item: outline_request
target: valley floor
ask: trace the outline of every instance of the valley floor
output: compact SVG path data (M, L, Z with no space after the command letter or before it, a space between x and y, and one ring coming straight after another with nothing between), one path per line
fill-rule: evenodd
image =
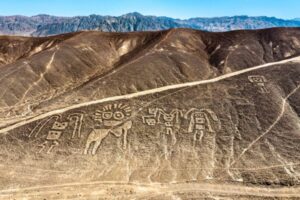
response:
M210 183L185 183L163 184L144 184L132 183L130 184L114 182L87 182L85 183L80 182L74 183L26 188L20 189L4 190L0 191L0 199L82 199L195 199L193 198L203 199L208 197L212 199L264 199L279 198L288 199L286 198L296 199L300 198L300 187L289 187L277 188L259 187L224 184Z

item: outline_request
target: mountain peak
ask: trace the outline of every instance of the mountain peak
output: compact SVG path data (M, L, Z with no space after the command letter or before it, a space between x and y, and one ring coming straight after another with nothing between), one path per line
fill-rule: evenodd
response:
M141 17L145 16L138 12L130 12L132 13L128 13L121 16L130 17Z

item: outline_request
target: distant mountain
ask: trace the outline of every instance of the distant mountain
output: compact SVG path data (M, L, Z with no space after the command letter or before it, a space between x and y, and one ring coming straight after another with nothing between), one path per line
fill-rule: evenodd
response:
M91 15L89 16L61 17L46 15L39 15L30 17L22 16L4 16L0 17L0 34L11 35L40 36L45 36L85 30L98 30L108 32L121 32L142 31L163 30L173 28L190 28L217 32L241 29L258 29L276 27L300 27L300 19L286 20L270 17L258 17L240 16L226 17L204 18L194 18L183 20L166 17L146 16L136 12L130 13L118 17L112 16Z
M193 18L186 20L181 20L175 21L181 24L188 25L195 29L205 30L217 32L220 31L225 31L245 29L260 29L274 27L299 27L300 25L300 21L292 20L286 20L280 19L273 17L266 17L264 16L258 17L238 16L235 16L231 17L227 17L205 18Z

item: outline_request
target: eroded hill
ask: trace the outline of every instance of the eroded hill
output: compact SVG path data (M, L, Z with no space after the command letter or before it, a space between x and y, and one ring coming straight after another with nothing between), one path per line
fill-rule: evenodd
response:
M299 29L271 29L256 31L239 31L223 33L213 33L184 29L175 29L170 31L134 33L118 33L84 32L47 38L7 38L8 42L3 42L1 57L4 63L1 68L1 79L0 86L3 90L0 101L1 116L3 125L17 118L30 117L37 114L57 108L106 97L131 93L168 85L206 79L253 66L269 62L277 61L299 55L300 33ZM19 50L15 51L12 46L11 39Z
M47 41L61 38L59 42L34 54L15 59L9 64L1 65L2 88L6 89L2 96L2 127L0 131L1 187L0 196L32 199L36 197L69 199L80 198L95 198L101 194L103 198L171 199L214 198L244 199L257 198L300 198L299 181L300 177L299 158L299 134L300 29L271 29L255 31L240 31L224 33L212 33L181 29L160 32L122 33L81 32L70 36L58 36L42 39Z

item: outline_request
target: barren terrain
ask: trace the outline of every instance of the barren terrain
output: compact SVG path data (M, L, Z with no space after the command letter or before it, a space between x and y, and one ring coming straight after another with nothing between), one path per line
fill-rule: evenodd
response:
M86 32L42 38L5 37L0 45L1 74L0 79L1 94L0 103L1 112L0 143L0 199L296 199L300 198L300 124L299 120L300 80L300 29L282 29L251 31L240 31L221 33L213 33L184 29L176 29L158 32L117 33Z

